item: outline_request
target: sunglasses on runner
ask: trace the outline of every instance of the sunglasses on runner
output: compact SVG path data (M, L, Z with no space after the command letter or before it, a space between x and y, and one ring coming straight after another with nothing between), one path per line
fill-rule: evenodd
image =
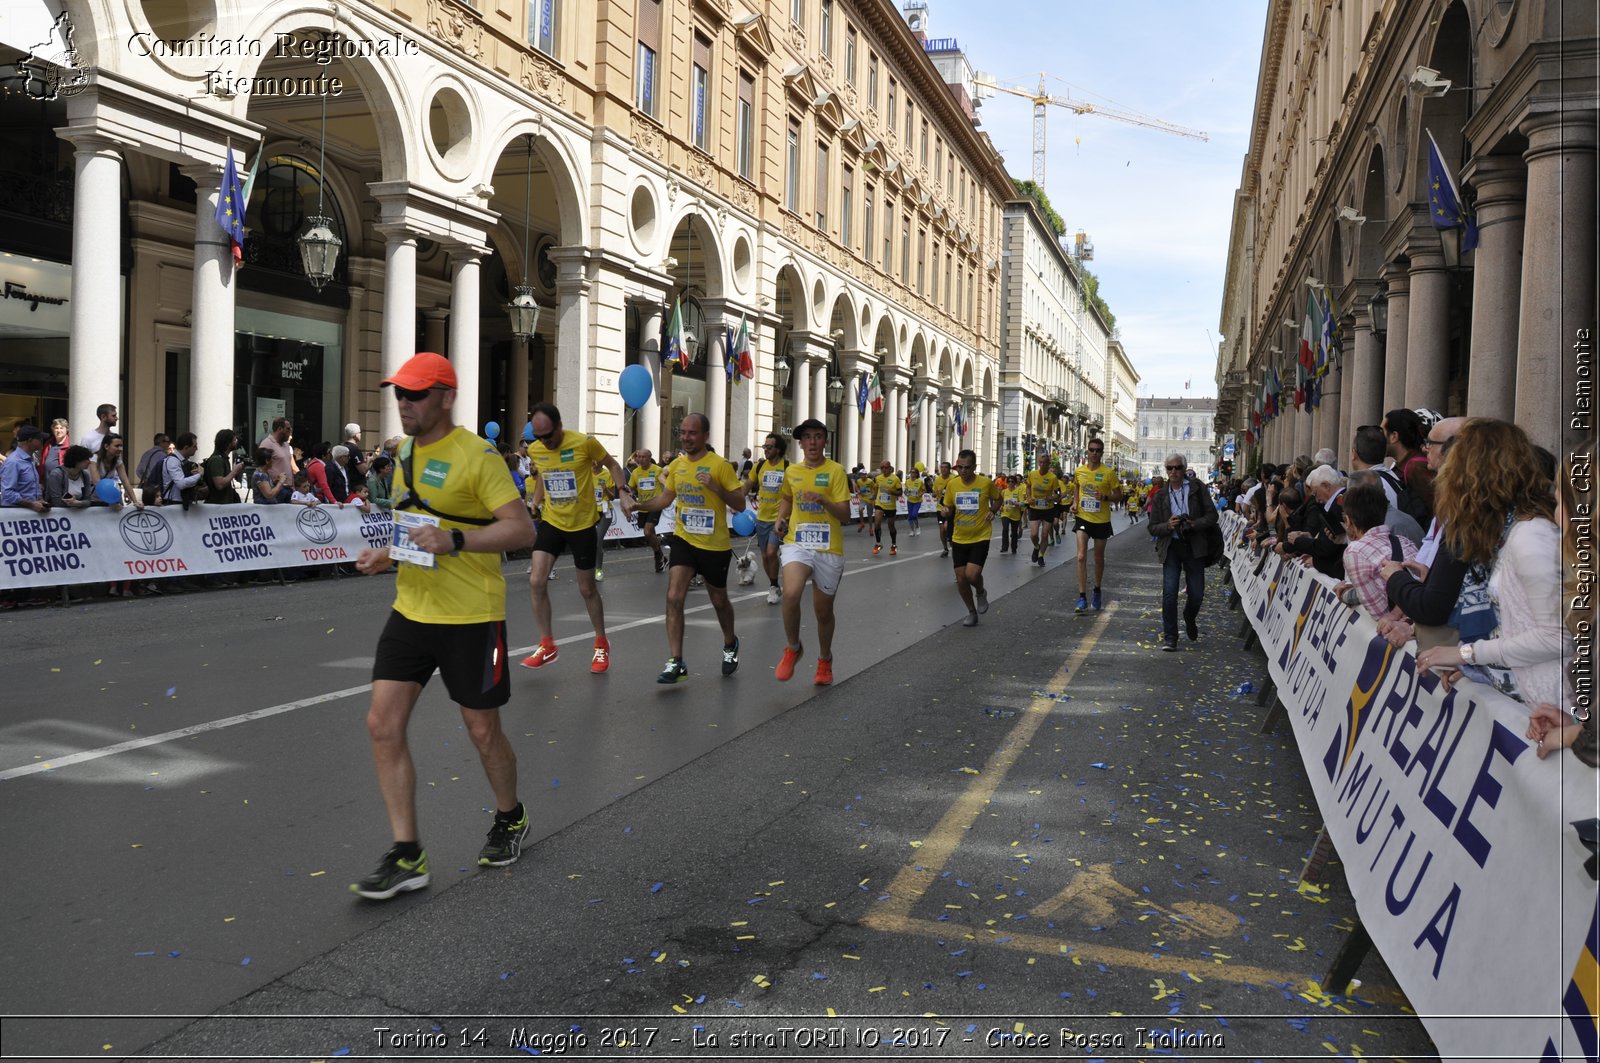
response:
M425 400L432 391L441 389L430 388L417 390L404 388L393 384L392 389L397 399L413 402L420 402Z

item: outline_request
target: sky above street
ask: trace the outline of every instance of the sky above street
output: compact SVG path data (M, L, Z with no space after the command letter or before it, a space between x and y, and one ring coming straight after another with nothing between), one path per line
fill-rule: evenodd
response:
M1248 141L1266 7L1265 0L1219 0L1204 4L1138 0L1116 3L1053 0L1023 5L996 4L995 0L928 0L929 37L955 36L973 67L1004 83L1035 91L1043 71L1048 92L1153 117L1210 134L1208 143L1054 106L1047 108L1046 193L1071 232L1083 228L1095 246L1093 268L1140 379L1140 396L1215 396L1215 354L1232 206ZM1017 179L1032 177L1033 107L1028 99L997 92L980 109L980 121Z

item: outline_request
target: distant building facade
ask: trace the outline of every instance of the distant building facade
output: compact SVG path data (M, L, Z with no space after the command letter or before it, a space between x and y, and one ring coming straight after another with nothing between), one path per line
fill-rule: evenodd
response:
M1147 481L1152 476L1164 476L1163 460L1172 453L1182 454L1190 468L1202 479L1209 478L1214 460L1212 430L1217 408L1217 400L1213 398L1141 398L1137 400L1138 463L1141 476Z

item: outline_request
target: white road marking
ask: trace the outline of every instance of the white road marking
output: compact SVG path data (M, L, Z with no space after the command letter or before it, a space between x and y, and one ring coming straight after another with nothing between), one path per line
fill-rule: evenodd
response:
M0 771L0 782L56 770L140 749L271 717L300 709L369 693L373 687L367 683L133 740L52 758ZM884 561L876 561L869 568L845 569L845 576L878 570L937 554L930 551ZM609 628L607 634L644 626L664 624L664 612ZM557 646L593 639L591 632L558 639ZM732 603L765 598L766 590L730 597ZM508 650L508 659L532 652L535 645ZM711 610L712 606L708 603L684 609L686 615Z

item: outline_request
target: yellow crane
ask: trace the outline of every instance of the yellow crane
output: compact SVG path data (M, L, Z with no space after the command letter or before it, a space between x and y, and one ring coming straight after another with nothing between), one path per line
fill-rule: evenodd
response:
M1135 112L1106 106L1047 92L1046 74L1041 73L1037 91L1002 83L984 73L978 73L973 80L979 90L999 91L1029 99L1034 103L1033 134L1033 161L1032 178L1042 191L1045 186L1046 105L1059 106L1081 115L1092 114L1159 131L1208 142L1209 134Z

